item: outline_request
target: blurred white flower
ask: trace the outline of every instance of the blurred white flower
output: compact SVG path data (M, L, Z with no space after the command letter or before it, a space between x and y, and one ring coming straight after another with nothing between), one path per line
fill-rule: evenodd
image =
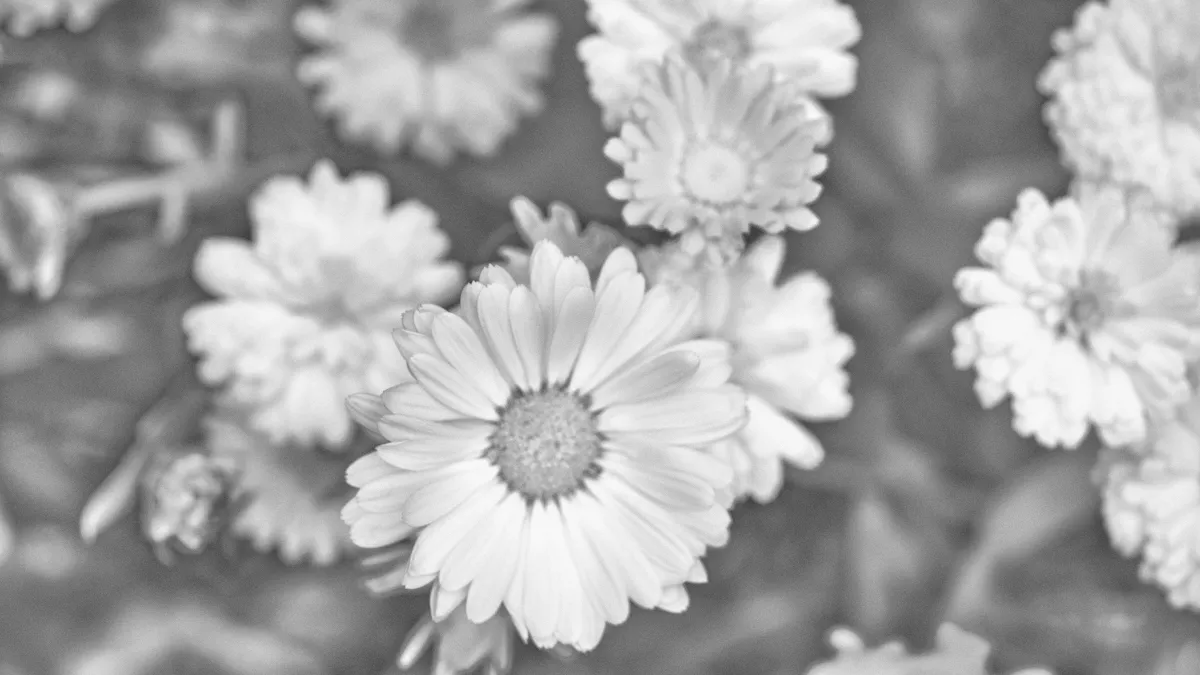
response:
M495 265L462 292L460 315L428 306L408 313L395 338L416 380L390 389L380 397L364 395L351 399L360 421L390 441L352 465L346 479L360 491L344 511L355 543L365 547L387 547L418 529L411 557L404 565L402 585L411 589L433 584L430 609L439 622L464 603L469 620L479 623L493 617L503 604L519 634L546 649L560 643L586 651L597 646L607 623L620 624L628 617L630 600L643 607L682 612L689 602L683 583L706 580L701 558L707 547L724 545L728 537L729 469L699 450L739 429L745 421L745 395L728 384L727 352L719 342L677 342L696 310L697 297L687 289L659 286L648 290L627 248L612 252L593 285L581 260L565 257L551 241L541 241L533 248L530 286L520 285Z
M1145 436L1147 414L1168 414L1192 393L1185 373L1188 362L1200 355L1200 260L1193 247L1173 248L1174 235L1166 220L1140 196L1116 187L1084 184L1072 196L1049 203L1036 189L1023 191L1011 219L997 219L988 225L976 247L976 256L990 267L961 269L954 282L965 303L981 308L954 327L956 366L977 369L976 392L986 408L1012 395L1015 430L1047 446L1077 447L1093 424L1106 444L1115 446L1139 441Z
M747 67L771 66L776 80L789 83L795 103L822 122L821 142L827 142L831 133L828 116L814 99L843 96L854 90L858 60L847 50L859 40L862 30L850 6L831 0L588 0L590 20L600 32L580 40L578 51L590 82L592 95L602 107L606 125L613 127L628 117L641 88L637 78L630 76L647 64L658 64L668 52L678 51L701 66L723 59Z
M815 179L828 165L825 157L814 150L819 126L779 92L768 69L733 71L725 64L705 75L682 60L673 57L644 70L645 79L631 116L605 147L605 155L622 166L623 176L608 184L611 197L626 202L622 214L629 225L647 225L682 236L684 248L694 255L709 249L721 258L732 258L743 248L742 238L753 224L773 234L787 229L808 230L819 222L808 206L822 190Z
M305 7L295 17L295 30L319 50L301 60L297 70L301 81L321 88L315 103L320 111L338 116L341 132L350 139L366 141L382 152L394 152L409 144L415 153L437 163L449 162L460 149L474 155L492 155L516 128L521 117L539 113L545 103L538 87L551 69L550 56L559 29L551 15L522 12L530 0L331 0L329 8Z
M515 197L510 206L515 226L530 249L539 241L546 240L553 242L564 255L579 258L593 275L598 272L610 253L617 248L630 243L618 232L602 223L592 222L582 228L575 213L569 206L557 202L551 203L545 217L533 202L524 197ZM518 283L527 284L529 280L529 249L505 246L499 249L499 254L505 260L504 268Z
M1113 0L1104 3L1091 1L1078 12L1073 28L1060 30L1053 38L1057 55L1042 74L1038 85L1050 98L1045 116L1069 166L1083 176L1147 187L1162 205L1183 212L1200 211L1200 38L1200 12L1194 0Z
M508 674L512 664L514 647L512 626L505 613L499 613L479 625L469 619L461 606L439 622L430 615L423 617L406 638L397 660L398 667L403 671L411 670L432 645L434 651L432 673L436 675L464 675L475 672L482 666L489 675Z
M813 666L806 675L987 675L986 662L991 649L987 641L950 624L943 624L937 631L935 648L927 654L910 655L902 643L894 641L869 650L860 637L847 629L836 629L831 633L830 643L838 652L836 659ZM1028 668L1012 675L1052 675L1042 668Z
M749 248L739 260L729 267L698 265L671 243L642 260L653 283L676 283L695 288L701 295L701 309L692 333L696 336L724 341L731 347L732 381L747 391L748 423L738 434L713 446L713 452L733 467L735 495L766 503L776 498L783 483L783 461L807 470L816 467L825 455L819 440L790 416L808 420L831 420L846 416L852 405L844 366L855 350L851 337L837 331L827 283L814 273L798 274L777 287L776 282L785 253L785 243L781 237L766 236Z
M323 444L335 449L349 441L354 428L344 404L345 396L360 391L378 392L409 377L402 359L396 354L391 334L405 311L423 302L443 302L456 296L465 278L460 265L441 259L449 249L449 239L438 229L436 213L412 199L390 208L387 182L377 174L357 174L341 180L332 164L323 161L314 167L307 183L292 176L273 178L252 197L250 208L255 241L214 237L203 242L195 261L195 278L218 299L189 308L183 320L192 350L200 355L199 375L208 384L221 386L224 402L245 410L252 426L276 443Z
M103 9L115 0L0 0L0 20L8 32L19 37L28 37L37 31L59 25L64 25L70 31L81 32L91 27L96 21Z
M1181 409L1179 416L1155 429L1151 440L1136 450L1109 450L1099 470L1103 488L1103 516L1113 547L1126 556L1141 555L1141 578L1166 589L1168 601L1176 607L1200 610L1200 399L1194 399Z
M260 552L277 552L284 563L326 565L336 562L351 546L348 529L339 514L348 497L343 478L350 459L278 446L246 428L236 415L226 411L209 417L204 422L207 448L212 455L236 471L235 486L237 499L244 502L232 515L229 529L235 534L246 539Z

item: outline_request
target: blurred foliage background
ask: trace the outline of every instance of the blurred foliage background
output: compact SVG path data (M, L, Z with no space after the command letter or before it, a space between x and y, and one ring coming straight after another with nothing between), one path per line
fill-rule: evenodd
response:
M824 637L834 625L850 625L872 642L898 636L919 649L942 620L952 620L993 640L997 671L1042 663L1065 675L1182 675L1200 672L1200 620L1169 609L1156 591L1138 583L1135 565L1112 552L1100 527L1090 472L1095 450L1040 452L1014 435L1008 410L980 411L967 374L952 369L948 326L963 313L949 284L989 218L1009 212L1022 186L1059 194L1068 181L1042 125L1035 76L1048 57L1051 30L1070 22L1077 0L860 0L853 3L863 24L858 90L832 105L837 133L818 211L822 226L790 239L788 270L816 269L833 283L840 323L859 344L850 366L856 408L847 420L817 428L829 450L826 465L812 473L796 472L775 504L737 508L730 546L709 555L710 583L694 590L692 608L682 616L637 611L592 654L568 662L526 647L518 654L517 673L785 674L830 655ZM246 233L245 196L270 173L305 171L318 156L388 175L396 198L416 197L436 209L462 260L482 263L506 235L507 201L514 195L567 202L589 218L618 223L620 210L603 189L616 170L600 153L605 134L573 48L587 31L582 0L543 0L563 24L545 113L525 124L494 159L458 161L443 171L406 157L386 158L338 143L290 72L302 47L289 28L296 0L119 0L83 35L53 29L27 39L4 38L0 83L0 169L93 179L161 170L165 157L208 147L207 117L220 100L243 104L248 128L243 165L193 196L186 236L168 247L155 235L155 208L136 209L95 220L67 267L62 293L48 304L0 290L0 492L10 525L0 531L9 559L0 569L0 675L130 675L138 673L383 673L426 603L422 596L372 600L360 589L354 563L323 570L295 568L235 547L161 566L129 518L88 548L78 535L79 508L131 443L134 423L174 373L191 368L178 324L182 310L202 296L188 277L196 243L206 235Z

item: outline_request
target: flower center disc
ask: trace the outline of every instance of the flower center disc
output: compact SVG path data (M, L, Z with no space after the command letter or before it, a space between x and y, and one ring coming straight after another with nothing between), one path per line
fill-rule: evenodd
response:
M583 479L597 474L599 470L595 463L601 453L600 437L589 411L579 398L561 389L515 396L503 412L492 437L492 445L487 455L499 468L501 476L509 486L530 499L549 499L575 491Z
M696 27L684 49L685 56L696 65L705 66L727 59L737 62L749 55L751 48L749 36L744 28L712 19Z
M1200 58L1193 61L1173 60L1160 74L1158 88L1159 103L1164 117L1184 121L1200 121Z
M429 62L439 62L452 60L468 48L485 44L490 36L490 29L496 18L491 10L472 0L408 0L410 7L402 15L399 36L401 44ZM389 0L403 3L405 0Z
M1102 272L1085 272L1082 276L1079 288L1072 292L1068 300L1067 319L1073 330L1084 336L1100 328L1106 320L1114 315L1118 306L1117 294L1118 290L1116 280L1109 274Z
M740 199L747 190L750 176L750 168L744 158L734 150L716 144L706 144L692 149L685 155L681 173L682 182L687 191L697 199L708 203L725 204Z

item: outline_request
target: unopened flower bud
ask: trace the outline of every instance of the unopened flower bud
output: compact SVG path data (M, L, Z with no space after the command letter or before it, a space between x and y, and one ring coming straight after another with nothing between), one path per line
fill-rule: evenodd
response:
M143 486L142 528L145 536L156 545L170 544L178 546L191 553L201 552L217 533L230 492L231 472L227 466L204 454L194 452L164 458L147 473Z

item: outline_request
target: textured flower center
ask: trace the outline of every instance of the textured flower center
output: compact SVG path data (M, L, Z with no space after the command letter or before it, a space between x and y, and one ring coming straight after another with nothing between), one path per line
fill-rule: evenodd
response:
M725 59L738 63L751 53L751 42L747 31L742 27L712 19L700 25L694 30L690 39L684 47L684 53L693 63L702 66L707 66Z
M1107 319L1112 318L1116 312L1119 302L1119 288L1111 273L1092 271L1082 273L1079 286L1068 295L1066 319L1068 331L1077 335L1085 336L1099 329Z
M574 395L559 389L516 395L503 412L491 439L492 443L487 455L499 468L501 476L511 488L530 499L546 500L572 492L579 487L583 479L597 475L600 469L595 463L601 453L601 439L590 412L584 402Z
M717 204L726 204L740 199L750 187L751 166L741 154L732 149L716 144L707 143L692 147L685 153L680 173L683 186L690 195L699 201Z
M1158 95L1161 109L1164 116L1171 119L1184 120L1193 120L1200 119L1200 59L1191 60L1173 59L1159 74Z
M493 17L489 11L464 0L416 0L403 16L399 31L401 43L427 61L432 62L448 61L454 59L467 48L485 43L489 35L488 26Z

